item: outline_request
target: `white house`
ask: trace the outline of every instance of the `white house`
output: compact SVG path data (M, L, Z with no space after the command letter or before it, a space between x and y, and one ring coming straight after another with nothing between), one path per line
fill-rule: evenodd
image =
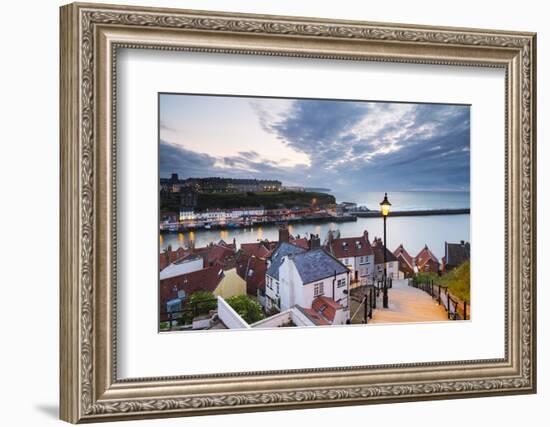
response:
M305 249L281 240L279 244L271 256L268 260L268 268L266 274L265 292L266 296L265 301L265 308L268 310L275 308L280 309L280 281L279 270L283 259L289 255L301 253L305 252Z
M335 321L341 324L346 323L349 319L349 304L350 272L348 268L324 250L320 248L307 251L283 241L275 251L266 274L266 299L267 309L273 308L283 311L299 305L306 312L311 309L321 314L329 305L332 313L340 312L338 316L322 319L331 323ZM323 297L320 301L315 302L319 297Z
M326 247L328 252L330 253L346 266L352 273L352 280L351 287L363 286L372 284L374 279L374 269L375 261L374 252L368 237L368 232L365 230L362 236L358 237L340 238L334 238L333 233L329 233Z
M374 252L375 268L374 272L374 276L375 280L382 280L384 273L384 249L386 252L386 268L387 278L397 279L401 277L399 271L399 262L396 256L389 250L385 248L381 238L375 239L372 244L372 248Z

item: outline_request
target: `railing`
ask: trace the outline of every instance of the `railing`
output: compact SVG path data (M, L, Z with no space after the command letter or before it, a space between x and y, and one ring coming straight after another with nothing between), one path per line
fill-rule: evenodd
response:
M384 288L383 284L383 280L377 280L375 284L363 286L359 292L350 297L360 304L359 308L355 313L351 313L351 319L355 318L361 308L363 309L363 323L367 324L369 319L372 319L373 315L373 310L377 309L377 299L382 293ZM387 287L392 288L392 278L387 278Z
M422 290L427 293L441 305L444 307L450 320L468 320L470 317L470 305L465 301L461 301L449 292L448 287L436 284L432 280L425 282L420 282L415 278L410 282L411 286Z
M160 329L164 331L168 330L169 331L178 326L183 326L192 325L193 319L200 315L207 314L211 311L216 309L217 305L217 299L209 299L185 305L181 310L172 311L168 312L164 311L160 312L159 320L160 324Z

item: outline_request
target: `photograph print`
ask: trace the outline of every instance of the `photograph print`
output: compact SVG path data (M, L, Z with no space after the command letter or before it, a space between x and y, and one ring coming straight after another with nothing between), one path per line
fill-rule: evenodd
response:
M443 322L470 320L470 105L356 100L285 98L197 94L159 93L159 235L158 328L160 332L302 327L357 326L411 322Z

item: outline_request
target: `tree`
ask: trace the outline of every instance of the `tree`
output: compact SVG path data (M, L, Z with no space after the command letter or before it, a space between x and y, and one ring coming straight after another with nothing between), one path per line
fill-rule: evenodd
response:
M189 299L189 304L193 310L195 315L206 314L211 310L215 310L217 307L217 300L215 296L211 292L201 291L194 292Z
M263 319L265 317L263 313L260 305L258 302L246 295L239 295L228 298L226 301L247 323L251 324Z

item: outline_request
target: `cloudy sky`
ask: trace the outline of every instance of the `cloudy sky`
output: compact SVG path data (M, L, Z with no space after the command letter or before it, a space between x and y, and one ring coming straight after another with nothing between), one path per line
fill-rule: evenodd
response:
M181 178L215 176L239 178L255 178L278 179L285 185L299 185L309 187L322 187L340 191L468 190L470 181L470 107L453 105L350 101L205 96L162 94L160 98L160 175L165 178L176 172Z

